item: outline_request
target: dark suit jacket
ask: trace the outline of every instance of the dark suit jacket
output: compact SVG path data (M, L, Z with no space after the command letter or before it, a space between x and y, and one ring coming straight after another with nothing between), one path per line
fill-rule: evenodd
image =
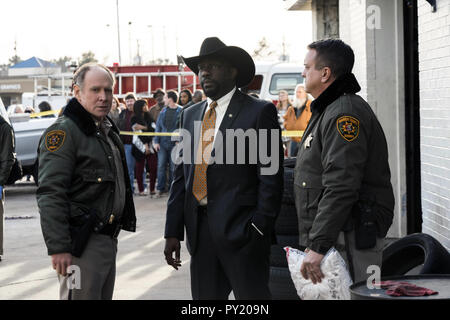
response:
M283 187L283 152L276 108L272 103L262 100L256 99L236 90L230 102L219 129L223 136L217 135L215 140L212 155L218 157L223 149L223 164L215 163L208 166L207 173L207 192L208 202L207 209L210 231L216 245L239 249L249 241L252 221L266 232L272 232L274 221L280 210ZM184 226L186 229L188 249L192 255L195 251L198 225L197 212L198 202L192 194L192 189L195 165L193 160L196 153L198 141L194 141L195 131L200 132L202 120L208 103L204 101L184 109L180 120L181 128L186 130L192 137L190 142L187 136L183 136L183 156L189 154L192 160L189 164L184 162L175 166L174 179L171 188L168 202L165 233L165 238L174 237L180 240L184 240ZM246 158L243 164L237 164L238 156L242 156L243 152L239 150L239 144L235 142L234 157L227 148L220 148L226 141L226 129L268 129L267 138L267 151L262 152L263 156L269 154L273 144L274 150L271 155L272 163L279 162L273 175L262 175L260 170L271 166L256 151L256 147L265 136L259 134L255 135L257 142L246 139L244 149ZM275 129L275 139L276 143L271 142L271 129ZM249 161L253 155L256 161ZM232 159L231 163L225 159ZM250 153L251 147L255 150Z

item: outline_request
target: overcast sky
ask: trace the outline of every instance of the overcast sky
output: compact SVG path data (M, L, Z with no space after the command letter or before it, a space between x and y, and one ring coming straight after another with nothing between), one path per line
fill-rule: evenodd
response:
M175 63L177 53L186 57L197 55L203 39L210 36L217 36L228 45L240 46L251 54L258 46L258 41L265 37L272 50L278 52L272 57L276 60L282 52L283 36L286 44L286 52L292 61L303 62L306 46L312 38L311 12L287 11L282 0L119 0L119 9L122 65L130 64L130 59L137 54L138 41L144 62L159 58L168 58ZM116 0L41 0L37 1L23 0L0 0L0 7L0 64L7 63L8 59L14 55L14 42L17 41L17 54L24 60L34 56L47 60L68 56L76 59L84 52L91 50L95 53L98 60L109 65L119 61L117 27Z

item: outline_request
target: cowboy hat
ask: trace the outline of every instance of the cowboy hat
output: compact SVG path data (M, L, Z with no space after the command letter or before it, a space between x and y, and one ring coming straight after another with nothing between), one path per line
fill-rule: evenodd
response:
M238 47L232 46L226 46L221 40L216 37L211 37L204 40L201 46L199 55L194 57L187 58L181 57L185 63L197 76L199 72L198 65L202 59L209 57L219 57L224 59L235 67L238 71L236 82L237 87L241 88L247 85L253 80L255 73L255 65L251 56L244 50Z

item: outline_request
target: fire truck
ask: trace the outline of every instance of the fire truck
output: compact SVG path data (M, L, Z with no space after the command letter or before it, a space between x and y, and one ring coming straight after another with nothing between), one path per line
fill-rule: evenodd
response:
M121 99L128 92L135 92L140 98L152 99L152 94L157 88L161 88L166 91L173 90L179 92L184 89L188 89L192 92L201 88L198 77L192 71L186 67L179 67L179 65L158 65L136 66L120 66L115 64L109 69L115 73L117 81L114 93ZM276 62L257 62L255 77L249 85L241 90L250 93L257 93L261 99L266 99L277 103L279 90L287 90L292 100L295 86L303 82L302 74L303 66L299 64Z
M181 68L177 65L158 65L136 66L121 66L114 64L110 69L115 75L117 80L114 93L118 98L123 98L127 92L133 92L140 98L152 99L152 94L156 89L161 88L165 91L172 90L179 92L184 89L188 89L192 92L201 88L199 82L198 77L191 71L187 67Z

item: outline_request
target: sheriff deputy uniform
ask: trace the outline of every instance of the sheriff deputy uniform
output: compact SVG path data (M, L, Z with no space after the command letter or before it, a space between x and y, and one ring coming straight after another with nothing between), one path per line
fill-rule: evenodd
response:
M75 298L75 294L81 299L111 299L114 285L115 273L115 261L117 249L117 237L121 229L132 232L136 229L135 211L123 146L119 136L119 130L107 116L103 122L97 122L74 97L66 107L62 116L46 130L41 139L39 147L39 186L37 190L37 198L41 220L41 227L49 255L61 253L72 253L72 264L78 266L81 272L81 290L66 290L65 284L61 284L61 299L64 295ZM83 232L83 226L93 215L96 223L87 232ZM82 242L88 238L81 251L76 244L80 237ZM95 292L103 292L101 296L96 296ZM103 285L101 290L96 290L99 285Z
M347 260L351 272L356 282L367 278L367 265L381 265L381 254L383 246L383 240L392 222L394 203L394 198L388 161L388 151L386 139L382 128L370 106L359 96L354 94L361 89L353 74L344 74L335 81L311 103L312 117L300 144L295 168L294 187L299 224L300 245L307 247L320 254L325 254L334 245Z

